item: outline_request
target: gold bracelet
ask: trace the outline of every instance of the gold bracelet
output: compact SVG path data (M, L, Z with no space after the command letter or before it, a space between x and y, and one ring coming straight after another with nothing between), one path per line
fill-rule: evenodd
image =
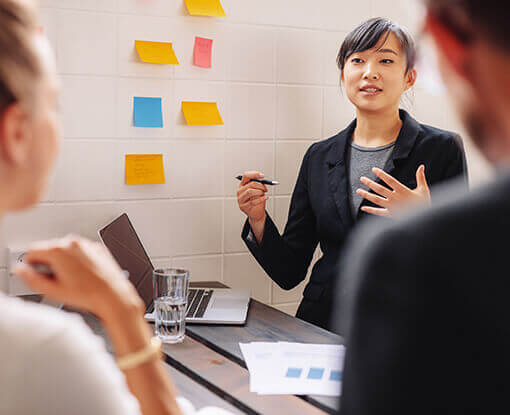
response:
M117 365L122 371L131 369L156 358L160 358L161 354L161 347L162 343L160 338L156 336L151 338L150 344L141 350L134 352L118 358L116 360Z

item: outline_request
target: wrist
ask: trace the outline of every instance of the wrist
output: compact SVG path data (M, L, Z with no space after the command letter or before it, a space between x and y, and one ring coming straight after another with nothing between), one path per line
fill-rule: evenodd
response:
M145 310L145 306L143 302L131 286L126 291L108 296L108 300L105 303L101 311L97 314L108 334L116 355L120 356L140 350L150 344L152 333L147 323L144 318Z
M141 350L149 345L153 335L153 331L143 317L143 313L135 312L133 309L125 308L122 313L119 309L119 314L111 314L108 319L101 320L111 342L116 355L118 357Z
M264 211L264 215L262 219L253 223L251 219L249 219L249 223L252 231L258 244L260 244L262 241L264 233L266 218L267 220L267 215Z
M95 311L97 315L104 324L108 324L112 322L118 322L119 318L132 319L138 316L144 317L145 309L145 305L132 285L127 281L123 281L119 284L110 286L104 289L104 295L99 307Z
M267 215L265 211L264 214L262 218L258 219L248 218L249 223L252 228L252 230L255 230L255 228L259 229L264 227Z

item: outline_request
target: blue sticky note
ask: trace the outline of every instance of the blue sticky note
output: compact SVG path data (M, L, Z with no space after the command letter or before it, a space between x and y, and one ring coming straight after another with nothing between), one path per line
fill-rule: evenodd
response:
M134 125L137 127L144 127L161 128L163 127L162 108L162 99L158 97L134 97Z
M308 375L308 379L318 380L322 379L325 369L321 368L310 368Z
M298 378L301 376L302 370L303 369L297 368L288 368L286 375L287 378Z
M342 372L337 370L332 370L330 374L330 380L333 381L341 381L342 376Z

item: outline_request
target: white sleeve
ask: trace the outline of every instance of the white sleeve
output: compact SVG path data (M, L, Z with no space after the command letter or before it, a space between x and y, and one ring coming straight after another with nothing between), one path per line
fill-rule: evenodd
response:
M36 413L42 415L68 414L85 415L140 415L139 403L129 391L124 376L117 367L113 359L106 350L102 339L94 335L80 318L72 318L69 325L55 333L33 351L31 355L31 374L26 380L29 384L25 386L26 390L31 396L26 399L25 408L28 413Z
M200 410L196 411L192 404L186 399L182 397L178 397L177 402L181 411L183 415L232 415L231 413L223 409L215 407L207 407Z

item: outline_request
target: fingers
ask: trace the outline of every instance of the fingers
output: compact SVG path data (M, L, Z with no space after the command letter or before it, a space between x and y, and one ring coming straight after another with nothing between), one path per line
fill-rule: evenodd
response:
M33 290L37 292L52 296L55 292L57 290L56 283L52 278L38 273L31 267L23 263L18 263L14 269L14 273L20 278Z
M360 208L362 209L361 210L365 212L374 215L379 216L390 217L388 209L382 208L377 208L365 206L364 206Z
M86 241L79 237L73 235L69 235L63 238L37 242L31 245L25 257L26 262L31 263L43 263L51 266L61 261L64 255L64 251L72 249L76 249Z
M364 177L361 177L360 180L363 184L371 189L378 194L386 198L387 198L391 197L392 193L392 191L385 187L368 178Z
M377 168L373 168L372 170L374 174L378 177L394 190L398 192L403 192L410 191L410 189L405 186L392 176L385 172L381 169Z
M266 193L268 189L267 189L266 185L265 185L261 183L252 181L241 187L238 189L240 190L248 188L250 188L262 190Z
M428 188L428 186L425 174L425 167L423 164L418 167L416 174L417 187L420 188Z
M251 199L244 203L239 205L241 210L249 209L252 207L257 206L267 201L268 200L268 196L263 196L257 198Z
M239 201L241 197L243 196L248 189L253 189L258 190L264 192L264 193L268 191L267 187L263 184L256 182L250 182L243 186L240 186L237 191L237 197Z
M372 193L370 193L365 190L361 189L357 189L356 193L365 199L379 206L384 207L388 207L389 203L390 202L386 199Z
M243 175L240 186L243 186L250 182L250 180L254 178L258 178L260 179L264 178L264 174L260 172L256 171L246 171L248 172L244 172Z
M256 206L261 204L268 200L268 196L265 196L254 199L251 199L250 202L251 206Z
M252 199L263 197L266 193L263 191L258 189L248 188L238 196L238 203L243 204Z

